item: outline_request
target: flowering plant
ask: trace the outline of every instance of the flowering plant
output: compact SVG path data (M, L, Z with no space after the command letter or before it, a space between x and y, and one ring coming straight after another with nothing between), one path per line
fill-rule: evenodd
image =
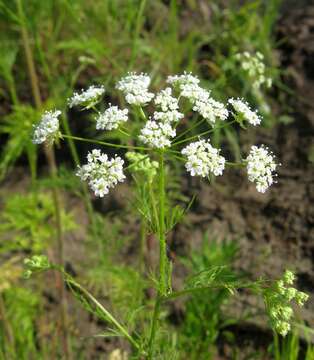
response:
M155 305L151 319L151 325L148 337L135 338L129 334L126 328L122 325L84 289L83 294L97 306L118 330L126 337L140 354L150 359L154 358L156 338L160 323L160 309L163 303L169 300L196 290L218 286L233 290L245 286L237 282L215 283L215 272L204 273L191 288L187 287L180 291L174 291L171 284L172 266L167 254L167 234L171 228L167 218L167 178L172 159L184 163L187 172L191 175L209 179L214 176L222 176L227 166L246 168L249 181L254 183L258 192L264 193L275 181L277 164L273 155L264 145L252 146L247 156L237 163L232 162L223 155L223 150L215 148L212 144L209 136L214 130L237 124L246 129L248 125L258 126L262 120L260 115L251 109L250 105L242 99L231 99L225 104L213 98L210 91L201 87L199 78L187 72L180 75L170 76L165 81L170 85L156 94L149 91L150 77L146 74L130 73L116 84L117 89L123 93L126 102L130 105L130 109L121 109L115 105L111 105L103 112L97 110L96 106L101 100L105 88L95 86L74 95L69 101L69 105L95 110L96 130L119 131L128 137L128 144L111 143L62 134L59 129L58 122L59 111L45 113L40 123L35 130L33 140L36 144L46 142L51 144L53 139L68 138L79 141L87 141L104 147L117 149L118 153L111 158L97 147L87 154L87 163L78 167L77 174L82 181L86 181L96 197L103 197L127 178L125 174L128 170L133 176L140 173L149 188L148 205L149 216L145 216L141 213L144 222L148 220L148 229L157 235L159 242L159 266ZM269 286L267 282L259 281L248 286L264 296L266 306L269 311L272 326L283 335L287 333L292 313L285 308L280 307L282 303L288 301L283 288ZM43 263L46 270L49 264L40 258L40 262L36 261L27 261L26 265L30 266L27 275ZM50 267L63 272L67 283L73 288L83 290L59 266ZM190 109L196 114L198 119L184 130L181 123L184 118L189 122ZM306 295L293 295L301 306L306 299ZM128 125L131 121L137 124L135 133L130 133ZM190 134L205 125L207 129L194 135ZM125 149L128 166L122 158ZM188 108L187 115L182 111L183 107ZM136 184L144 186L143 181ZM285 279L286 284L292 281ZM182 217L178 216L177 221Z

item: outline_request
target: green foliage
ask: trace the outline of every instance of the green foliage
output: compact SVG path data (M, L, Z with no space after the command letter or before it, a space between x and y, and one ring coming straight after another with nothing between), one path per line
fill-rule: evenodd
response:
M0 348L4 354L4 359L18 359L25 360L36 357L36 359L42 359L41 355L36 345L36 330L35 326L38 315L39 298L37 294L28 289L14 286L5 291L3 294L0 294L3 298L3 308L7 321L7 329L4 328L4 322L0 322Z
M55 235L55 226L53 221L54 215L54 206L50 195L42 192L40 193L30 193L23 195L19 193L8 197L5 202L3 210L1 214L0 231L1 236L0 253L5 253L19 250L20 251L26 250L37 253L44 250ZM62 212L62 217L63 227L66 232L75 228L75 224L71 213Z
M184 264L192 271L198 274L189 279L189 286L208 286L209 289L193 293L185 304L185 313L183 322L180 327L179 338L179 345L183 353L191 359L214 359L215 349L215 344L219 335L223 332L226 326L232 324L234 320L226 317L224 314L224 307L228 303L231 293L228 288L228 284L227 280L234 283L235 279L239 279L239 275L232 270L232 265L237 255L238 249L235 242L224 242L220 244L218 242L209 240L208 233L204 238L201 249L192 252L191 257L187 259L183 259ZM215 284L219 284L223 286L219 288L215 288ZM213 288L209 288L213 284Z
M32 137L33 125L37 122L40 117L39 112L29 105L15 105L12 111L9 115L5 116L0 127L0 134L7 135L8 139L3 149L0 164L0 180L2 180L10 167L14 164L23 153L27 154L29 165L33 179L36 177L36 170L37 148L31 141Z
M299 333L297 331L293 331L285 337L281 338L276 334L274 334L274 342L272 348L271 346L271 351L274 357L274 360L297 360L301 359L308 360L312 360L314 357L314 346L309 342L306 347L301 346Z

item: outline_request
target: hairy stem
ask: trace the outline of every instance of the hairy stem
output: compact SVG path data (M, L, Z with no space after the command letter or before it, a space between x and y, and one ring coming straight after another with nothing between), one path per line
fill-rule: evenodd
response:
M36 73L35 64L30 43L30 40L26 24L26 18L23 11L22 0L16 0L22 39L31 86L33 96L36 108L40 109L42 105L38 78ZM64 284L63 284L61 277L58 280L58 285L60 300L61 323L62 339L62 346L65 359L70 359L71 357L67 329L67 308ZM55 211L57 247L58 246L57 256L59 264L63 267L64 261L64 254L61 219L61 208L59 195L57 189L53 187L52 191L52 195ZM52 147L45 146L44 148L47 161L49 168L50 175L53 179L57 177L57 169L54 151Z

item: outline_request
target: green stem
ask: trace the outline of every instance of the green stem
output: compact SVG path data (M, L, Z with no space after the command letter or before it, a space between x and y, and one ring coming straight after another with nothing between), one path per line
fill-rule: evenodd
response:
M228 166L235 167L244 167L247 165L243 162L226 162L227 167Z
M128 137L131 137L131 135L127 132L121 128L118 128L118 131L122 134Z
M140 273L143 274L144 274L145 266L145 254L146 246L145 247L146 242L147 232L145 220L142 216L141 220L140 237L140 248L139 265Z
M231 125L232 124L236 122L236 120L233 120L219 127L214 128L203 132L197 135L192 136L186 139L181 140L173 143L172 146L173 146L193 140L205 135L206 135L215 131L219 129L221 129Z
M148 184L149 188L150 201L151 203L153 212L154 222L156 226L156 232L159 233L159 219L158 214L155 197L153 190L152 183L150 183Z
M160 254L159 255L159 280L158 293L156 299L154 308L154 312L152 321L149 342L149 359L152 359L154 354L154 343L159 322L160 306L163 298L166 294L167 290L167 259L166 246L165 223L165 178L164 159L164 155L165 154L161 153L159 159L159 180L158 184L159 200L159 220L158 233Z
M102 145L104 146L118 148L135 150L152 151L153 149L142 147L137 146L125 145L110 143L96 140L69 135L63 134L60 135L62 136L60 137L69 139L70 138L74 140L91 143Z
M176 142L185 135L190 132L197 127L202 124L205 120L206 119L201 119L201 120L197 122L193 125L178 135L175 139Z
M159 180L159 234L160 256L160 271L159 286L160 290L159 291L163 297L166 293L166 288L167 284L166 277L166 262L167 258L166 249L165 223L165 184L164 157L162 152L159 161L159 169L160 173Z
M128 332L123 325L122 325L116 320L112 314L99 303L97 299L96 299L85 289L73 280L70 278L62 271L65 276L65 279L67 283L71 286L73 286L83 293L85 297L89 299L103 314L106 319L110 321L137 350L140 350L140 346L137 342Z
M160 310L161 300L161 296L160 298L158 294L155 303L154 309L152 322L151 329L150 337L148 347L148 358L149 360L153 359L154 349L154 342L156 334L157 327Z
M142 107L140 105L139 109L139 113L143 120L146 121L147 121L147 118Z

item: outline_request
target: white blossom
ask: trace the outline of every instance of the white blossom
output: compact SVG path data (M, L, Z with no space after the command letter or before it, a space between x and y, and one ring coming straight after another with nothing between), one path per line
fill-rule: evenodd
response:
M89 108L96 104L104 93L106 89L102 86L98 86L92 85L86 90L82 90L79 94L78 92L74 93L72 97L68 99L69 107L72 108L72 107L80 105Z
M138 138L144 143L154 148L163 148L167 147L171 145L170 139L176 137L176 131L172 128L170 124L166 123L158 122L152 120L146 121L145 127L141 129L141 133Z
M275 172L277 165L274 160L274 156L270 153L266 147L262 145L261 147L252 146L249 154L246 159L247 163L247 167L248 177L249 181L256 183L256 187L258 192L264 193L270 185L271 186L274 182L273 177L277 175L273 173Z
M46 140L51 141L53 141L53 139L58 132L59 130L59 121L58 117L61 115L61 111L57 110L53 111L47 111L44 113L40 122L35 128L32 141L35 144L40 144L46 141Z
M110 107L106 109L103 113L100 113L96 119L96 129L99 130L99 129L104 130L104 129L108 130L117 129L121 123L126 122L128 119L128 109L124 109L122 110L120 109L116 106L110 106Z
M165 89L160 91L156 96L154 101L157 106L158 104L163 112L164 112L176 110L179 108L178 101L178 99L172 96L172 91L169 87Z
M228 116L228 111L222 103L217 101L210 97L211 92L199 86L200 80L196 77L189 73L185 73L182 75L168 76L167 82L179 87L180 91L180 96L187 98L193 105L193 110L197 112L209 122L213 125L217 119L222 120L226 120Z
M262 119L261 118L257 113L257 111L252 111L248 103L242 99L236 99L232 98L227 101L233 106L233 107L237 114L241 115L243 119L247 121L251 124L255 126L260 124Z
M188 172L190 172L191 176L200 176L204 177L209 176L210 173L214 174L215 176L222 175L225 165L225 158L219 154L220 150L215 148L211 146L209 140L199 140L199 141L191 143L180 152L187 157L187 161L185 166Z
M217 101L210 97L209 98L209 93L203 92L194 102L193 110L197 112L205 119L212 124L216 123L216 119L222 120L223 121L227 119L228 115L228 111L224 105L223 103Z
M178 99L172 96L172 91L170 87L160 91L156 96L154 101L156 105L160 107L161 111L154 112L153 117L154 120L161 121L165 123L170 123L177 122L185 116L178 111L179 106Z
M132 73L128 73L128 75L123 78L117 83L116 88L121 91L125 94L126 100L129 104L140 105L144 105L150 102L154 98L154 94L148 91L148 88L150 84L150 77L146 74L142 73L140 74Z
M161 112L154 112L153 117L154 120L160 121L164 123L173 123L181 120L184 116L185 115L176 110L171 110L173 111Z
M179 85L179 86L187 84L193 84L197 85L200 81L197 76L193 75L190 73L184 72L184 73L180 75L168 76L166 82L173 85Z
M88 181L90 187L94 192L97 197L102 197L108 193L110 188L112 188L119 182L123 182L125 178L123 171L123 167L124 161L120 157L116 156L113 158L109 159L107 155L102 153L99 149L95 149L89 152L87 156L87 164L86 164L79 168L76 175L80 177L84 181Z
M195 76L190 73L184 72L184 74L171 76L168 76L167 81L169 83L176 87L180 90L180 96L188 98L192 103L201 96L204 96L205 91L207 94L208 92L199 86L199 82L200 82L199 78Z
M181 91L180 95L183 97L188 98L191 103L194 104L197 100L201 99L205 99L209 97L210 93L210 91L204 89L197 84L191 83L185 83L187 84L182 84L180 87Z

